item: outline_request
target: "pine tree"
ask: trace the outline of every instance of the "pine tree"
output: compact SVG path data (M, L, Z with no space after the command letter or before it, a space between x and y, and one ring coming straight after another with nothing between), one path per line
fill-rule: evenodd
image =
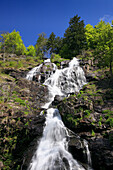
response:
M49 37L47 43L47 50L50 50L50 53L53 53L55 49L55 37L56 35L52 32Z
M69 26L65 32L63 42L63 46L60 52L61 56L65 58L70 58L74 57L80 53L85 46L86 41L85 30L84 25L84 21L79 19L81 18L77 16L79 15L74 16L74 17L70 19Z

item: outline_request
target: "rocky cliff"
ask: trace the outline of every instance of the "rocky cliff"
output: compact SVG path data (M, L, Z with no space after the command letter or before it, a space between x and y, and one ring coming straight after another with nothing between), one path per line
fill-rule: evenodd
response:
M37 143L42 135L43 128L45 120L46 110L40 115L42 103L43 104L47 102L48 91L47 87L42 84L46 76L49 76L51 70L54 71L50 64L44 65L41 70L41 80L39 83L39 73L32 79L35 81L30 81L25 79L26 74L32 67L37 66L33 63L40 61L35 58L31 60L29 57L28 65L22 68L22 67L17 68L10 66L4 66L2 60L0 64L0 72L1 70L0 79L1 80L0 87L0 123L0 165L1 169L27 169L28 164L36 147ZM102 170L113 169L113 112L113 78L108 76L108 70L102 70L97 68L91 60L81 62L81 64L84 69L87 79L87 83L79 93L72 94L66 98L62 99L60 96L56 96L52 106L57 107L59 110L65 125L75 133L72 137L69 144L69 149L72 153L74 157L84 163L83 159L83 149L79 145L82 139L86 139L89 143L89 147L91 154L92 161L92 165L95 170ZM61 62L58 62L58 67L64 67L68 65L69 61L65 61ZM79 136L81 137L80 142L75 135ZM9 62L7 60L7 65ZM24 60L22 57L22 61Z

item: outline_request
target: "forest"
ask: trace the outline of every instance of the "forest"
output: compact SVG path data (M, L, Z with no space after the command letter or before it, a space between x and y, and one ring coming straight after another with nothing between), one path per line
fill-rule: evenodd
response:
M69 22L69 26L66 30L64 34L64 37L60 37L56 36L53 31L47 39L45 32L38 34L38 38L36 43L33 47L33 44L26 48L23 42L19 32L15 30L10 33L1 33L0 40L0 49L1 53L13 53L19 55L35 56L39 56L41 59L45 55L50 57L51 54L58 54L63 58L67 59L71 59L76 56L82 54L86 52L91 53L90 57L91 55L96 61L98 58L98 66L103 67L109 67L110 73L112 76L113 57L112 52L113 54L113 28L111 23L103 21L102 20L93 27L93 26L89 24L85 26L84 21L80 19L81 18L77 15L72 18L71 18Z

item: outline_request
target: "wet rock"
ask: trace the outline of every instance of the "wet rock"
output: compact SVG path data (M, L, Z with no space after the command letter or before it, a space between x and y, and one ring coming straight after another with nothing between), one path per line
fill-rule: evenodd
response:
M63 99L65 97L57 95L56 95L53 102L52 103L53 107L55 104L55 106L59 104Z
M41 83L45 83L43 82L48 78L54 73L57 68L56 65L50 62L44 62L41 67L37 70L36 71L35 75L33 76L33 80Z
M66 61L62 61L61 64L60 62L61 68L65 68L69 66L69 64L70 60L64 60Z

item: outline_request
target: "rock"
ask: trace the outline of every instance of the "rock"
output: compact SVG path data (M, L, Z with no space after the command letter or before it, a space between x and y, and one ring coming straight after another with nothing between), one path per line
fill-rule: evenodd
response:
M108 140L104 138L97 138L99 139L95 139L91 141L90 142L90 147L92 158L92 164L94 168L94 169L98 170L103 169L108 170L106 169L112 170L113 168L113 162L112 147L110 145L109 140Z
M95 106L94 104L94 110L99 113L102 113L102 106Z
M0 169L4 167L2 166L4 166L2 161L0 161Z
M8 74L14 78L18 79L19 78L23 77L24 78L26 74L25 71L21 70L17 70L10 68L5 68L4 71L5 74Z
M53 102L52 103L53 107L55 105L57 105L62 101L64 97L62 96L56 95Z
M98 76L97 78L96 74L92 73L87 73L86 76L86 78L88 82L93 81L98 81Z
M57 68L58 67L54 64L50 62L44 62L41 67L37 70L35 75L33 76L33 80L41 83L45 83L43 82L48 78L54 73Z
M70 60L65 60L61 62L61 64L60 62L61 68L65 68L69 66L69 64Z

